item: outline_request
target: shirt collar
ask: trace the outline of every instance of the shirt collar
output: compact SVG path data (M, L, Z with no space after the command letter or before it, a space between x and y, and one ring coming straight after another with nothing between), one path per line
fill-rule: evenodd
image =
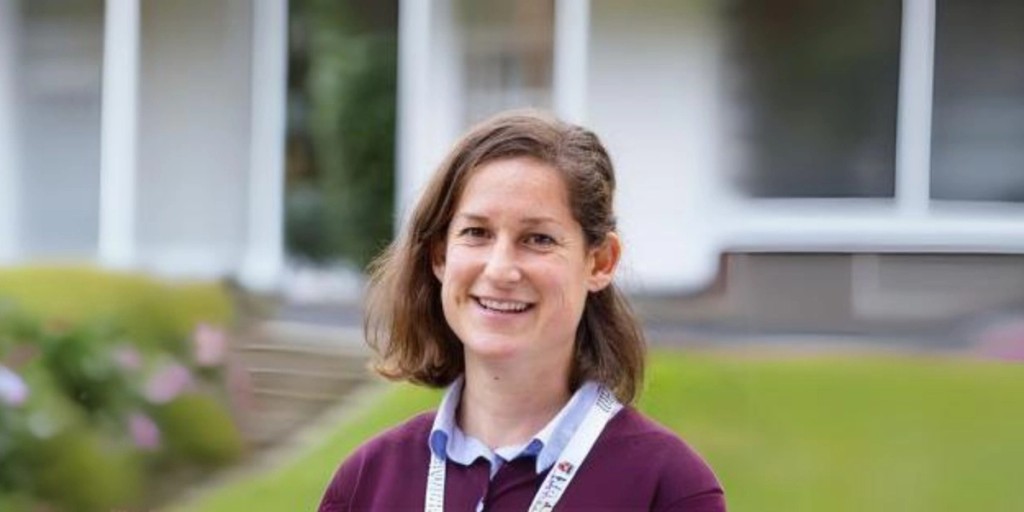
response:
M504 447L496 450L498 455L509 460L525 455L536 456L536 473L542 473L552 466L582 422L586 414L597 398L599 385L594 382L587 382L578 389L563 408L529 441L521 447ZM436 413L428 442L431 450L435 455L443 460L450 458L461 465L469 465L479 457L492 458L493 452L479 440L464 434L456 424L456 413L463 387L464 377L460 377L449 386Z

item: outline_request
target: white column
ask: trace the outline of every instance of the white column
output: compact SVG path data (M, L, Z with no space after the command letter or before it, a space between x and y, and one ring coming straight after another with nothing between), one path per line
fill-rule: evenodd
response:
M0 265L15 262L18 254L19 230L19 178L20 168L17 132L17 88L16 84L18 59L19 7L17 0L0 0Z
M418 191L422 176L428 174L430 170L425 170L430 152L430 141L428 135L431 131L430 120L431 44L431 26L432 2L417 0L399 0L399 37L396 145L396 219L404 220Z
M139 0L107 0L104 24L103 78L101 116L101 166L99 238L98 256L101 264L115 268L127 268L135 265L135 254L137 143L137 106L138 102L140 9Z
M243 259L241 279L250 289L269 290L278 286L284 266L284 198L287 74L287 2L279 0L256 0L253 4L250 165L246 245Z
M464 109L463 59L461 29L453 0L399 0L398 102L396 157L396 218L400 220L395 229L400 229L416 198L451 144L463 129Z
M927 216L930 198L930 170L935 20L935 0L904 0L902 30L896 163L896 201L901 213L908 216Z
M586 122L587 102L588 53L590 18L590 0L555 0L555 10L553 76L553 106L557 115L567 121L579 124Z

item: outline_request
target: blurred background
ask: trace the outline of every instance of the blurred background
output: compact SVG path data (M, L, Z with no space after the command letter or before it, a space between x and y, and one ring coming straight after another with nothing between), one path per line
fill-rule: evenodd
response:
M596 130L612 153L619 179L617 210L626 251L620 277L648 331L653 365L639 407L679 433L704 454L724 482L732 511L1024 510L1019 480L1024 465L1024 353L1024 4L1009 0L631 0L0 0L0 510L312 510L337 463L366 436L436 403L437 393L381 383L366 372L360 313L365 266L391 239L421 188L454 140L471 125L504 109L535 106Z

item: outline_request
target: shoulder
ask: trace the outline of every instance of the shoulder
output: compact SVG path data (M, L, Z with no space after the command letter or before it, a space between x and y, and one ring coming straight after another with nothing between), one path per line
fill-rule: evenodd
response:
M419 414L398 425L376 435L357 449L354 453L361 453L366 457L371 457L396 451L408 455L409 450L427 450L426 442L434 420L435 412L431 411Z
M433 422L434 412L420 414L397 426L378 434L360 446L343 461L331 480L324 494L319 511L324 512L347 511L362 489L370 489L383 481L394 480L394 476L414 474L419 470L425 473L429 456L429 449L426 441Z
M678 508L697 511L725 511L722 487L713 471L701 455L676 434L631 407L626 407L610 422L595 449L607 452L618 459L618 463L622 468L641 475L655 486L652 490L654 494L651 505L651 510L670 510Z
M394 457L408 458L423 452L422 457L429 458L428 446L426 442L430 431L435 413L427 412L413 417L405 422L378 434L364 443L351 453L342 464L340 470L355 466L364 467L369 464L375 465Z
M677 467L681 465L694 470L697 473L710 473L710 469L701 456L678 435L631 407L625 407L608 425L602 441L619 447L638 450L649 455L656 455L658 460Z

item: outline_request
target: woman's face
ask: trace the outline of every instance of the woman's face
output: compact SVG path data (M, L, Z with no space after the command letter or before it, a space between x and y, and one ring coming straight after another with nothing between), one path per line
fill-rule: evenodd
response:
M516 358L524 362L567 366L572 356L574 338L588 292L600 290L610 282L619 253L617 238L612 233L601 247L587 248L581 227L572 216L565 184L556 170L533 158L514 158L489 162L473 171L458 202L443 246L435 251L434 273L441 283L441 297L446 320L463 344L469 361L475 358L493 360Z

